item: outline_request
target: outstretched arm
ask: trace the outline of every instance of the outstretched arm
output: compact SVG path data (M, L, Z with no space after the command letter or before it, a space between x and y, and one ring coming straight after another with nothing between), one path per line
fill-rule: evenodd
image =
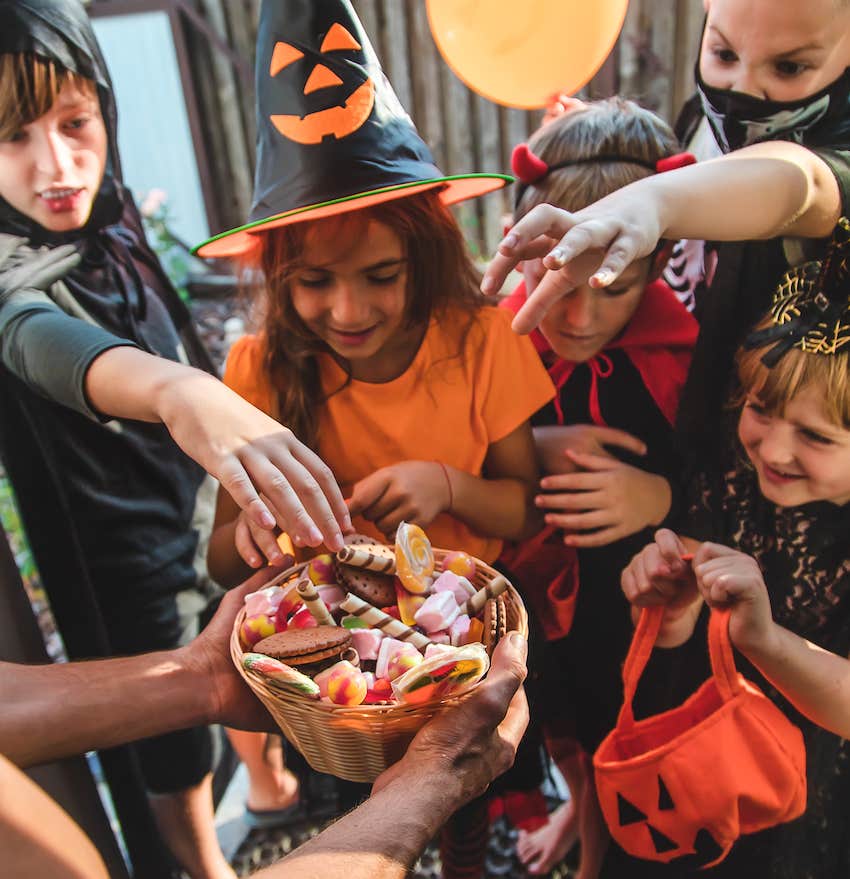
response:
M522 260L543 257L545 267L549 270L517 314L513 326L519 332L529 332L557 300L584 282L598 288L609 286L632 261L651 254L661 239L693 238L726 241L765 239L782 235L828 237L843 209L838 184L829 166L813 152L795 143L769 142L751 146L719 158L645 178L619 190L580 211L570 213L548 205L540 205L518 222L503 240L481 283L484 293L497 292L512 269ZM570 263L579 253L598 250L599 258L592 269L578 276Z
M443 711L419 732L404 757L375 781L372 798L277 864L255 875L267 879L313 879L392 879L405 876L430 839L453 812L486 789L487 785L510 766L528 721L528 708L521 685L525 675L526 640L513 632L496 649L488 678L461 704ZM0 756L0 843L10 876L49 876L61 879L106 879L106 869L93 846L67 814L9 762ZM77 741L83 749L99 745L97 741ZM145 704L145 711L163 721L163 716ZM57 725L53 705L50 723Z
M5 367L38 394L89 417L109 416L164 424L180 447L218 480L261 529L285 528L305 545L343 546L342 531L350 526L347 510L335 480L326 465L290 432L203 371L142 351L130 341L115 335L93 322L61 284L56 284L80 260L75 248L69 245L38 252L25 239L0 235L0 360Z
M246 595L262 587L279 570L268 568L225 595L217 612L203 632L187 646L178 649L123 658L34 666L0 662L0 702L5 706L0 715L0 752L20 766L26 767L95 749L100 749L199 724L219 722L238 728L276 730L268 714L239 676L229 655L229 637L236 615Z
M218 480L235 501L259 526L269 530L279 527L298 538L304 545L316 546L323 542L334 550L343 546L342 530L350 528L347 508L331 471L317 455L299 441L290 430L254 407L216 378L204 372L127 346L112 348L97 357L87 371L85 386L88 399L96 410L117 417L164 423L178 446Z

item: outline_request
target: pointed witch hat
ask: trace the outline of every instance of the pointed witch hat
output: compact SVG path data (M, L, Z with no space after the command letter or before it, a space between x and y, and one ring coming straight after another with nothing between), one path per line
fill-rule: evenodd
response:
M770 315L773 324L751 333L743 344L749 349L772 345L761 358L765 366L772 367L793 347L815 354L832 355L850 345L850 221L842 216L835 227L825 258L821 261L808 262L787 272L783 277L774 294Z
M242 255L260 244L256 233L303 220L315 219L438 188L446 205L495 190L513 179L503 174L442 175L388 81L349 0L264 0L261 10L256 61L257 122L258 132L254 200L248 224L210 238L194 250L203 257L225 257Z

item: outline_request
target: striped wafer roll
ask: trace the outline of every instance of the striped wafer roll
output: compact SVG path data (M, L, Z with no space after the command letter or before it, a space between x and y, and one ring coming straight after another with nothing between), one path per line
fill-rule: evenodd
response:
M508 586L507 580L501 575L497 575L488 584L471 596L461 608L460 613L466 614L470 617L475 617L480 613L488 599L495 598L506 590Z
M318 625L336 626L336 623L330 613L320 596L317 587L306 577L299 580L296 587L298 594L316 621Z
M393 550L387 547L381 547L377 545L368 544L366 545L347 545L337 552L337 560L348 565L386 574L396 574L396 562ZM386 550L382 553L374 550Z
M349 592L339 606L345 611L360 618L371 628L379 629L389 636L399 640L409 642L422 651L432 642L426 636L410 628L400 621L378 609Z

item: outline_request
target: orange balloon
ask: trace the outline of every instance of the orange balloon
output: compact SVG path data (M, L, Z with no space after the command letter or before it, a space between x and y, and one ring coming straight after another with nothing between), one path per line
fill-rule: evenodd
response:
M446 62L467 86L488 99L505 105L528 109L546 107L556 93L574 94L593 77L613 48L624 20L629 0L460 0L426 0L431 30L437 45Z

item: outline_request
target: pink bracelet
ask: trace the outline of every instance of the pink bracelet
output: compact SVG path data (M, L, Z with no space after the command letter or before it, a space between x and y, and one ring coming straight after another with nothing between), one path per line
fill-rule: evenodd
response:
M448 508L447 506L446 512L451 512L452 507L453 503L453 494L452 485L446 465L439 461L437 462L442 469L448 486L449 498Z

